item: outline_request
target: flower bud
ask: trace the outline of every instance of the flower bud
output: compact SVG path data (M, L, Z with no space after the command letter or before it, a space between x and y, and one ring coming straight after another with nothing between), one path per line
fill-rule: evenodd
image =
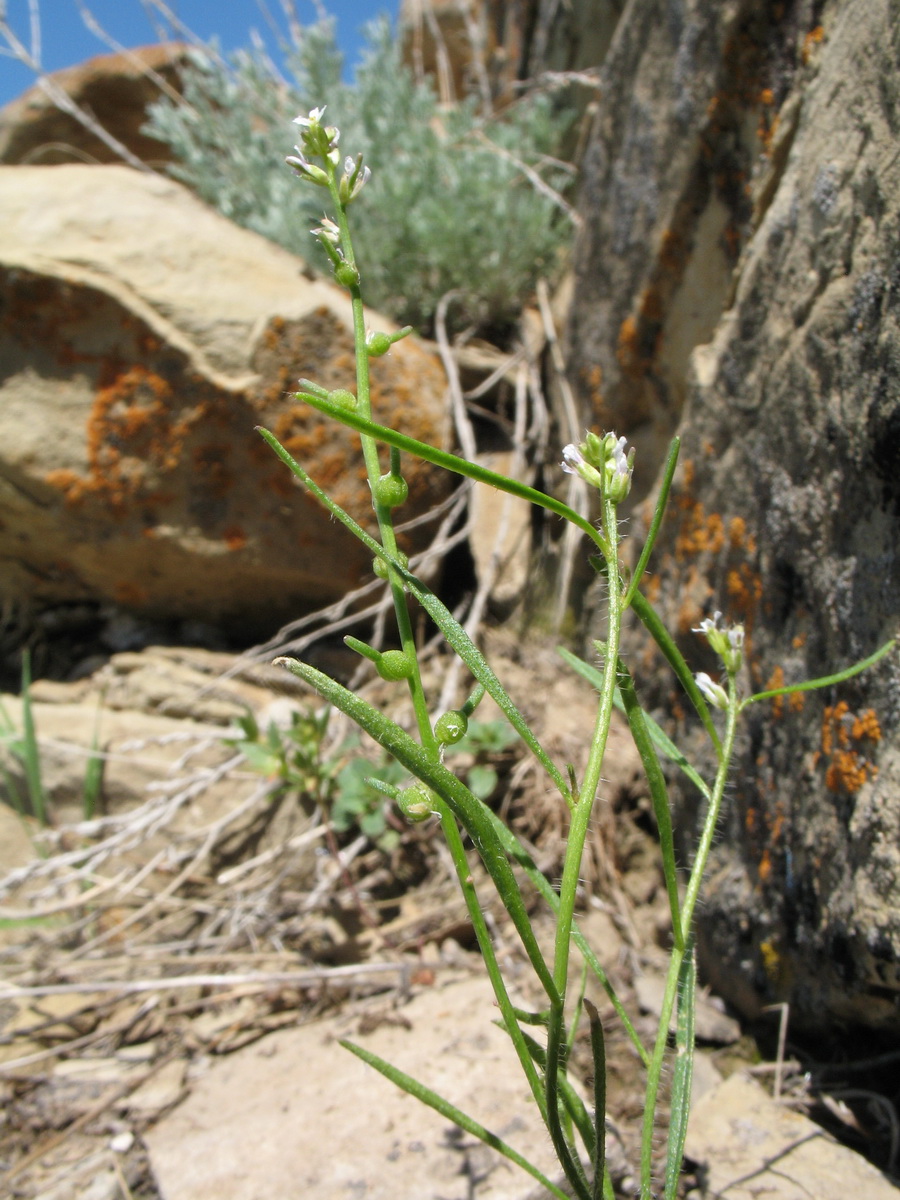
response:
M716 611L712 618L707 618L691 631L702 633L715 653L722 659L729 673L735 675L742 665L745 634L744 625L721 626L722 616L721 611Z
M728 695L723 687L704 672L699 672L694 677L698 687L708 702L713 706L726 711L729 705Z
M603 496L614 504L619 504L630 492L635 452L633 448L626 456L625 449L626 439L609 432L602 438L590 431L579 446L571 444L564 447L562 469L568 473L576 474L586 482L599 490Z
M443 714L435 723L434 732L439 743L443 745L451 745L460 741L466 734L468 727L468 718L462 710L452 710Z

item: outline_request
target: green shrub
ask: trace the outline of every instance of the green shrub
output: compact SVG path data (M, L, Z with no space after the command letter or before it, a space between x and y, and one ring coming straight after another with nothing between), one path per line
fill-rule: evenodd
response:
M291 149L286 132L294 115L328 101L327 121L340 126L344 145L364 154L374 173L356 208L355 241L360 262L366 263L365 287L369 304L427 333L440 297L453 288L462 293L454 309L455 320L494 330L515 318L541 275L553 279L572 229L554 198L538 190L517 163L525 163L558 192L571 181L571 171L552 157L572 118L543 93L527 95L500 118L483 119L473 96L450 108L442 108L429 85L416 80L403 63L386 19L367 27L368 46L351 85L342 81L342 61L329 20L308 28L289 57L292 82L281 81L264 55L256 49L239 52L228 63L215 53L195 53L184 77L184 104L161 99L151 110L148 132L171 147L178 160L170 171L226 216L305 257L325 256L312 248L309 229L321 216L321 198L311 189L298 189L282 162ZM398 146L397 128L405 133Z

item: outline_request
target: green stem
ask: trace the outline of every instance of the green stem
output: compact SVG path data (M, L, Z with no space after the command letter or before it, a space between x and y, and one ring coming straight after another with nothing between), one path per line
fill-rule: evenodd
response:
M417 648L403 582L389 564L387 570L401 646L413 668L408 680L409 691L422 744L436 757L440 753L432 728L417 656ZM365 313L360 287L358 281L350 286L357 378L357 408L362 417L371 421L371 396L368 353L366 343ZM381 473L377 440L369 435L359 434L382 545L391 557L398 558L398 548L391 509L379 504L374 498L374 490ZM336 211L345 261L355 268L356 264L346 209L340 200L334 165L327 161L329 188Z
M719 759L718 769L684 900L681 907L681 925L684 941L680 947L676 946L671 953L658 1029L647 1078L642 1135L640 1200L652 1200L652 1162L653 1138L660 1081L668 1043L670 1023L685 955L692 943L692 919L716 830L735 740L738 719L741 709L737 696L735 678L732 673L729 677L729 703L726 730Z
M607 650L597 716L589 756L580 790L572 813L563 869L556 931L553 976L559 999L552 1003L548 1030L546 1080L548 1126L555 1148L570 1181L581 1195L587 1190L581 1165L573 1157L559 1121L559 1074L565 1048L565 1003L574 915L585 844L602 769L610 725L617 679L617 666L621 624L622 599L617 550L618 539L616 506L603 497L603 522L609 553L607 557L609 594Z

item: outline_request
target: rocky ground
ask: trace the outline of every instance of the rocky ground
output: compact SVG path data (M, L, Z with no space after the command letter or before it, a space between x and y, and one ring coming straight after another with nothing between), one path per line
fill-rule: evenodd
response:
M9 1196L242 1200L261 1195L525 1200L530 1181L351 1057L336 1041L346 1035L423 1078L552 1171L546 1139L538 1129L505 1040L491 1022L492 1004L463 907L433 826L404 827L395 819L341 831L310 774L303 789L284 789L253 769L235 741L236 720L253 711L260 725L308 712L309 698L266 664L210 651L153 647L114 654L100 670L73 684L38 680L31 689L51 825L43 830L3 806L0 1086L0 1162ZM775 1051L776 1016L767 1030L744 1030L712 996L700 1002L695 1116L684 1186L696 1194L751 1195L742 1179L764 1177L778 1197L806 1196L811 1170L825 1171L817 1197L896 1194L886 1178L806 1119L815 1099L790 1050L776 1080L782 1103L770 1099L775 1068L760 1055ZM625 732L615 727L605 774L608 780L585 867L582 925L642 1035L650 1038L665 965L665 897L637 763ZM521 645L505 632L491 638L503 681L522 702L557 760L580 763L593 718L592 690L560 669L550 646ZM561 811L524 760L509 748L493 748L459 759L463 772L477 765L498 772L494 798L551 876L558 868L564 831ZM621 1197L633 1194L643 1084L638 1062L601 988L588 985L608 1027L610 1155ZM525 966L501 908L486 903L505 967L528 1000ZM832 1114L871 1151L882 1152L875 1106L866 1125L835 1093ZM103 803L89 820L82 809L85 766L93 749L104 754ZM344 761L348 731L334 716L314 748L321 764ZM590 1053L578 1039L575 1072L589 1083ZM5 717L20 730L21 702L4 696ZM551 930L535 910L542 938Z

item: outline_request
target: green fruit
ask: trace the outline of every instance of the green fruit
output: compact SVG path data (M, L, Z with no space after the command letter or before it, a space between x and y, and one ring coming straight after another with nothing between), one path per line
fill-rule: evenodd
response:
M380 655L376 663L376 669L382 678L389 681L396 681L409 678L413 671L413 665L409 657L402 650L389 650Z
M432 813L434 808L433 801L427 789L421 786L414 785L400 791L397 796L398 807L403 815L412 822L420 822L426 820Z
M443 714L435 723L434 732L437 739L441 744L450 745L457 743L465 736L468 728L468 719L465 713L459 710L452 710Z
M376 482L373 488L373 494L376 504L384 508L391 509L401 506L407 500L409 491L407 483L402 476L388 473L380 477Z

